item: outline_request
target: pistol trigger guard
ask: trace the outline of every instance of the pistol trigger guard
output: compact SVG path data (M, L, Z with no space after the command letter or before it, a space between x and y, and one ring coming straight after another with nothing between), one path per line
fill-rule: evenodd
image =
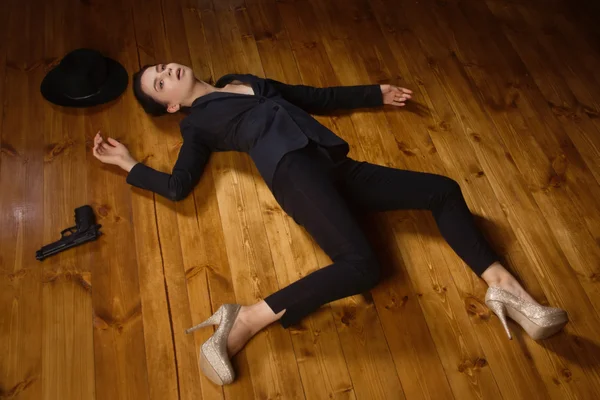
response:
M68 232L71 234L75 233L77 230L77 228L75 227L70 227L61 231L61 237L64 238L66 236L65 233Z

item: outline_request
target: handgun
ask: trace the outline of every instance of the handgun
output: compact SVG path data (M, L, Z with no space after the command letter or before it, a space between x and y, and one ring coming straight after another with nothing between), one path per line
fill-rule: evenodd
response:
M61 239L53 243L44 246L36 252L36 259L42 261L47 257L57 253L82 244L91 241L95 240L103 233L99 231L102 225L96 224L96 219L92 208L88 204L75 209L75 220L76 226L67 228L61 231Z

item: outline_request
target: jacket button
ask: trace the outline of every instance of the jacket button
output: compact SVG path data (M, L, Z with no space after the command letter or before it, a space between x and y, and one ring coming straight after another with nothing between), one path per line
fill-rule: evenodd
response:
M260 98L259 101L259 103L264 103L265 101L265 99L264 98Z
M279 108L279 106L275 106L274 105L273 110L277 111Z

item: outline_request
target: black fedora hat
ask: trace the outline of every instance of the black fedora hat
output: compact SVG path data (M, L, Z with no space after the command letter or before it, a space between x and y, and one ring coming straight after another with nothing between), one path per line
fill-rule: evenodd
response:
M60 64L49 72L42 81L40 89L43 96L46 100L58 105L70 107L86 107L103 104L115 99L125 91L128 83L128 75L124 67L116 61L104 56L97 51L89 49L78 49L69 53L61 60Z

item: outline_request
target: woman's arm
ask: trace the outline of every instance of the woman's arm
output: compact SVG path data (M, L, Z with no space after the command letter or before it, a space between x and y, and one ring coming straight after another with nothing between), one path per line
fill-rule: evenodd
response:
M200 139L199 135L195 134L191 127L182 128L183 143L177 160L171 174L158 171L134 160L125 147L114 139L108 138L109 145L102 142L102 138L98 134L95 140L94 155L103 162L116 165L129 172L126 181L131 185L152 191L174 201L182 200L190 193L199 180L212 151Z
M302 85L291 85L282 83L272 79L265 80L276 89L286 100L310 113L318 114L322 114L340 109L349 109L371 107L376 107L386 104L390 104L399 106L403 106L404 101L410 98L411 91L393 86L389 85L372 85L342 86L319 88Z

